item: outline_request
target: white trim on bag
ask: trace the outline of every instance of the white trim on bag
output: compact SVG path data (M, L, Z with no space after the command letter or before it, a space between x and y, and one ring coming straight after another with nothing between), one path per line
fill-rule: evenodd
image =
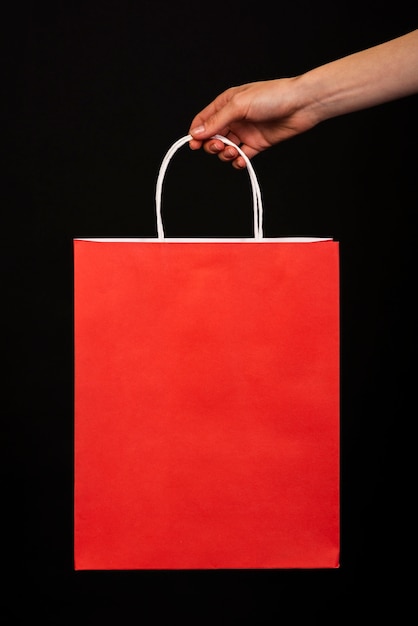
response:
M311 243L329 241L333 241L333 237L293 237L271 238L263 238L258 240L253 238L164 238L163 240L153 237L146 238L118 237L105 238L101 237L94 238L89 237L87 238L74 238L74 241L81 241L104 242L108 243L115 242L122 242L161 243L271 243L277 242L290 243Z

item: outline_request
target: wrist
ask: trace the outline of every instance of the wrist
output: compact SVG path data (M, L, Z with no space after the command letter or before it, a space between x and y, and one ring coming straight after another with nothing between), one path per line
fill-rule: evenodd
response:
M309 115L315 125L345 112L343 106L346 101L347 95L343 93L341 86L336 80L330 80L329 72L324 71L323 66L309 71L297 77L299 95L301 106L307 115Z

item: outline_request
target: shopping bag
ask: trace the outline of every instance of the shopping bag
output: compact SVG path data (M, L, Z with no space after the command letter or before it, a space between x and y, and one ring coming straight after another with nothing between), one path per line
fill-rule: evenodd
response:
M74 239L75 432L74 561L76 570L148 570L339 568L339 446L339 243L329 238L268 238L263 236L261 192L254 170L247 159L253 200L254 234L244 239L172 239L165 236L161 211L162 186L170 158L191 137L185 136L173 145L163 160L157 181L156 196L157 237L142 239Z

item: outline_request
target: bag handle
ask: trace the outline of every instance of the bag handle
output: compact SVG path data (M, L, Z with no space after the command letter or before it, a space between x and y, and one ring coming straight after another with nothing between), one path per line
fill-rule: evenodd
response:
M252 190L254 218L254 237L257 241L263 238L262 223L263 212L260 189L254 169L249 159L238 145L221 135L215 135L211 138L219 139L224 143L234 147L245 160L250 179ZM165 237L161 214L161 200L163 181L169 162L177 150L192 139L192 135L186 135L178 140L170 147L165 156L160 167L156 185L156 210L158 239L164 239Z

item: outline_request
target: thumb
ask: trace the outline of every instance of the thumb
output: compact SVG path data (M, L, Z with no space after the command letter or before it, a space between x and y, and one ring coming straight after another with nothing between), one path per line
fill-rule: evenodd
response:
M200 141L208 139L212 136L217 134L226 135L230 129L230 124L235 120L229 107L227 105L212 114L205 119L201 114L194 119L191 125L189 132L192 135L193 139Z

